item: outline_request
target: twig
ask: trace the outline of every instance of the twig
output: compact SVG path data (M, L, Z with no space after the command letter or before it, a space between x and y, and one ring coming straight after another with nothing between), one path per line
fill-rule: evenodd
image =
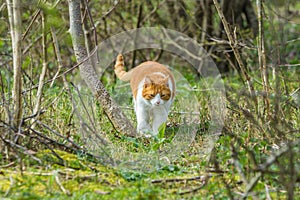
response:
M150 13L144 17L140 22L141 25L143 25L146 20L151 17L151 15L155 14L156 16L153 17L158 18L159 18L159 14L158 16L157 11L164 3L165 5L166 0L162 0L164 1L159 1L156 7L153 8L152 11L148 12ZM148 4L151 4L151 1L147 1Z
M60 181L57 173L54 173L56 183L57 183L60 188L63 192L64 193L68 195L70 195L70 192L64 188L61 182Z
M202 185L198 187L194 188L190 190L184 191L179 193L179 195L183 195L187 194L194 193L201 189L205 186L208 181L208 180L211 176L209 174L208 176L204 176L202 181L202 179L201 178L202 184Z
M19 149L20 149L22 150L17 152L24 154L31 156L34 160L35 160L39 162L41 165L42 163L42 161L38 158L31 154L29 150L26 148L10 140L3 138L1 134L0 133L0 138L5 144L9 145L12 149L16 150L18 150L13 148L15 147Z
M41 9L38 9L35 13L32 20L31 21L22 37L22 40L24 40L32 26L34 22L35 22L41 11Z
M277 65L280 67L296 67L300 66L300 63L295 63L297 64L287 64Z
M0 166L0 169L3 168L1 169L5 168L9 168L15 164L17 162L14 161L10 163L9 164Z
M284 146L280 149L274 153L272 154L274 155L269 156L266 162L265 163L260 165L257 170L260 171L264 172L267 168L273 164L274 164L275 161L284 154L291 150L293 148L300 145L300 139L297 140L288 144Z
M41 39L42 39L42 35L37 36L34 40L34 41L31 42L31 43L26 46L22 52L23 55L27 54L28 51Z
M251 98L253 99L256 107L256 111L257 113L258 105L257 99L255 95L255 91L252 83L251 78L248 74L245 67L240 55L236 47L237 42L236 41L234 35L230 29L227 21L223 13L220 5L217 0L213 0L215 7L219 15L223 25L228 38L229 39L229 43L234 53L236 59L240 67L243 80L247 83Z
M172 44L179 49L185 53L192 58L198 61L202 61L203 59L198 55L196 55L189 51L188 48L182 48L182 46L180 46L180 44L173 40L168 33L169 32L165 29L162 29L162 30L164 34L167 38L167 41L165 42L168 42ZM180 36L175 40L180 40L184 41L185 39Z
M80 62L79 62L72 67L67 70L61 74L56 77L56 79L61 77L62 76L64 76L72 71L78 67L83 63L87 61L91 57L95 54L93 53L97 53L98 48L95 48L89 56L88 56ZM23 94L34 89L38 88L38 85L36 85L32 87L22 91L22 95ZM56 80L52 78L53 79L50 79L44 82L44 84L46 84L50 83L54 80Z
M134 49L132 59L131 68L134 68L135 64L136 56L136 52L137 54L136 48L137 38L139 37L138 35L138 33L134 39ZM136 26L136 28L139 28L141 23L142 14L143 8L143 3L140 3L138 11L138 18Z
M39 137L44 139L56 145L64 148L76 153L80 152L85 155L92 157L96 159L99 159L99 156L94 155L90 153L89 153L84 149L77 144L67 138L66 138L60 134L56 136L63 138L66 141L72 144L72 145L76 147L74 148L71 146L61 143L46 136L46 135L39 132L33 129L28 128ZM44 143L45 145L45 142L41 142Z
M63 66L62 61L62 59L60 53L58 42L55 31L54 30L52 26L51 29L51 34L54 47L55 53L57 59L58 65L58 69L56 73L53 78L51 83L50 86L51 87L53 86L54 82L59 74ZM67 83L65 76L66 75L62 75L63 80L65 87Z
M105 13L103 13L105 14L101 16L101 18L102 20L109 16L116 8L120 2L120 0L116 0L118 1L114 1L114 4L112 8Z
M52 129L47 125L38 120L37 121L36 120L37 124L41 125L48 130L55 134L55 135L60 137L69 142L77 148L80 149L82 148L77 144L67 138L61 134L56 131Z
M151 59L154 61L158 61L161 57L164 52L163 48L162 50L161 48L160 51L155 57L156 58Z
M201 189L205 186L207 182L205 181L204 180L201 186L200 186L187 191L181 192L179 192L179 195L183 195L187 194L194 193Z
M72 83L72 85L74 88L79 98L80 102L80 103L82 106L84 110L84 111L88 116L88 120L92 126L93 127L91 127L87 125L86 125L92 132L96 132L97 129L95 124L95 120L92 120L92 116L90 114L88 110L87 105L83 99L81 94L80 93L79 89ZM85 120L81 120L79 121L83 121ZM105 140L101 141L104 142L104 141ZM74 107L76 107L75 105ZM74 102L73 103L74 105Z
M42 54L43 64L42 71L39 78L39 83L36 98L35 106L33 112L34 113L39 113L41 102L43 90L44 84L44 80L46 75L47 65L47 49L46 45L47 41L46 24L45 25L46 21L45 13L42 12L41 17L42 15L42 27L43 31L42 48ZM37 119L39 116L40 115L37 115ZM34 124L33 125L34 127Z
M151 183L156 184L154 183L172 182L176 182L191 181L198 180L202 181L206 180L206 179L211 177L211 175L209 174L207 175L199 176L187 178L177 178L165 179L161 179L151 180Z
M265 171L273 164L274 164L277 159L289 151L296 146L299 146L300 144L300 139L297 140L283 147L274 153L273 155L269 156L266 162L260 165L259 166L257 170L258 172L250 181L248 185L246 187L244 197L246 198L248 195L256 185L256 184L262 176Z
M271 196L270 195L268 186L265 184L266 195L266 199L268 200L272 200Z
M10 174L10 186L6 192L5 191L4 197L7 197L12 189L14 185L14 180L12 176Z
M47 111L43 109L40 109L39 111L31 115L25 117L21 120L24 122L30 119L35 118L41 114L45 113Z

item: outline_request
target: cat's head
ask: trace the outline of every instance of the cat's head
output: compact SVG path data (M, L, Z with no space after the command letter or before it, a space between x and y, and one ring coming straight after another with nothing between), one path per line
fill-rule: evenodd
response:
M161 79L152 80L155 78L148 76L146 76L145 79L142 92L142 97L146 100L150 102L153 106L157 106L162 105L166 102L171 98L171 93L172 93L169 86L169 76L168 76Z

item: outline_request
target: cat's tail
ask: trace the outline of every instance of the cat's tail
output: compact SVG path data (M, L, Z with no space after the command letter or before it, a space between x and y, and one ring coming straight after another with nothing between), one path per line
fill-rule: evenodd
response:
M124 59L122 54L120 54L117 56L116 63L114 69L116 75L120 80L125 81L129 81L131 79L131 75L132 71L126 72L125 69Z

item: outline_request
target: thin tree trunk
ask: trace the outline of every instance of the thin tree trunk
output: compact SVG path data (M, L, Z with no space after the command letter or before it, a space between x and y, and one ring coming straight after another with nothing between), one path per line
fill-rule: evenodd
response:
M70 32L73 44L74 52L78 63L81 63L79 67L81 75L89 87L104 110L110 120L117 131L130 136L135 136L136 133L132 125L115 102L112 99L102 83L97 76L95 72L91 63L90 59L86 59L88 55L85 46L84 35L82 27L82 21L80 9L80 0L69 0L70 29Z
M37 92L35 105L34 109L33 114L37 114L37 118L39 116L39 112L41 103L43 89L44 85L44 81L46 73L47 67L47 49L46 45L47 39L47 33L45 23L45 16L43 12L41 12L42 20L42 27L43 31L42 42L42 58L43 62L42 67L42 71L39 78L39 83Z
M22 79L21 70L22 62L21 39L21 26L22 28L21 19L21 1L19 0L7 0L8 15L10 24L10 29L12 41L13 57L13 68L14 72L13 79L14 80L13 84L12 95L14 103L14 110L12 122L14 126L19 127L22 117L22 99L21 95L22 87Z
M263 95L265 107L265 111L268 116L269 114L269 86L268 73L266 63L266 55L264 43L263 21L262 14L262 2L261 0L257 0L256 2L257 4L258 24L258 50L259 66L260 66L262 82L265 95Z

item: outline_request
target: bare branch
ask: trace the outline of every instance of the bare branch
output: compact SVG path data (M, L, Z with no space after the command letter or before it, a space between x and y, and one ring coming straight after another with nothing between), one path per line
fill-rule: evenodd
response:
M42 27L43 31L42 42L42 56L43 62L42 67L42 71L39 78L39 84L37 92L35 106L33 112L34 113L38 113L38 112L40 109L41 102L43 90L44 85L44 81L46 73L47 67L47 46L46 47L47 39L47 33L45 24L46 22L45 15L42 11L41 17L42 15Z
M255 103L256 109L257 111L258 104L257 99L255 95L255 91L253 86L251 78L248 74L245 67L243 62L241 58L241 56L236 47L236 41L233 33L230 29L227 21L223 13L220 5L217 0L213 0L214 3L216 8L224 27L226 33L229 40L229 43L233 51L240 68L241 69L242 77L246 83L247 83L250 94L253 99Z

